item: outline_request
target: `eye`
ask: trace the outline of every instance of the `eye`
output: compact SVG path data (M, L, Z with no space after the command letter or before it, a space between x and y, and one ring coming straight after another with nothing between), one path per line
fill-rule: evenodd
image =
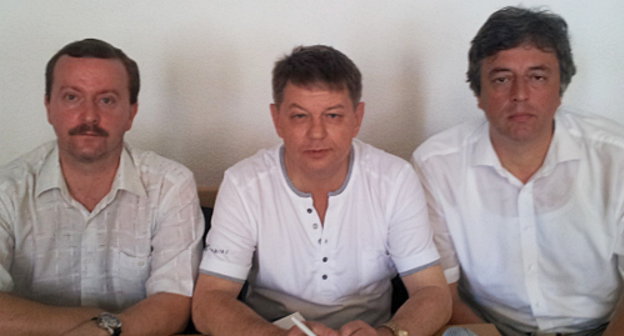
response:
M293 113L292 115L291 113L291 118L296 120L303 119L307 116L306 114L302 113Z
M100 102L104 104L105 105L111 105L115 103L116 101L116 99L114 97L110 96L105 96L100 99Z
M71 102L78 100L78 96L76 94L70 93L66 93L63 95L63 99L66 101Z
M492 82L496 84L503 84L508 82L509 80L509 78L507 77L496 77L492 79Z
M336 119L341 117L343 115L336 113L327 113L326 116L331 119Z

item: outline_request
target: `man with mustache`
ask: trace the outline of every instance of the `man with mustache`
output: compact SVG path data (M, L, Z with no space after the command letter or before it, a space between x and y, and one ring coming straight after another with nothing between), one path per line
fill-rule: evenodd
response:
M58 138L0 168L0 335L169 335L183 330L189 320L191 299L199 256L203 222L193 175L187 168L152 152L137 150L124 143L123 136L131 127L138 108L139 74L137 64L121 50L101 40L87 39L69 44L56 53L47 64L45 98L48 119Z
M453 323L492 322L506 335L606 335L623 335L624 308L621 302L624 263L624 128L601 117L574 113L560 107L562 96L575 71L565 20L548 11L509 7L493 13L473 39L469 54L468 82L487 118L463 124L434 136L419 147L413 154L413 162L424 183L443 267L453 295Z
M426 202L416 175L409 163L356 139L364 114L364 103L360 101L362 91L361 74L353 62L345 55L332 47L316 45L299 47L276 63L273 72L273 103L270 108L275 130L284 143L262 151L227 170L217 198L193 302L193 319L199 331L215 336L278 335L305 336L298 326L285 330L269 323L295 312L301 313L317 336L388 336L431 335L447 321L450 313L450 296L441 270L427 217ZM394 315L390 317L391 280L398 272L410 296ZM244 299L246 305L236 299L246 279L250 284Z

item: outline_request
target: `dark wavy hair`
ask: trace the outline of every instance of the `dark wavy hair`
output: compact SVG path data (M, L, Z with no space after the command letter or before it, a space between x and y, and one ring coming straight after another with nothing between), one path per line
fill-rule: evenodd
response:
M505 7L492 14L480 29L472 41L469 53L469 65L467 73L467 81L477 97L481 93L481 71L482 61L486 58L494 55L500 51L514 48L527 43L547 52L554 52L558 59L560 70L560 96L564 92L576 72L568 35L568 25L562 17L546 10L515 7Z
M351 99L354 105L360 101L362 90L362 77L360 72L354 63L345 55L339 51L331 47L322 45L315 45L313 46L300 46L293 49L290 55L285 56L276 62L273 71L272 86L274 103L278 105L282 103L284 90L288 82L298 86L309 86L318 84L327 85L329 89L336 90L347 88Z
M135 104L138 100L138 95L140 87L140 82L139 71L137 63L126 55L121 49L115 47L104 41L92 38L88 38L82 40L73 42L65 46L61 49L48 61L45 72L45 94L46 100L50 99L51 90L54 78L54 69L60 57L64 55L81 58L119 59L122 62L127 72L129 80L129 94L131 104Z

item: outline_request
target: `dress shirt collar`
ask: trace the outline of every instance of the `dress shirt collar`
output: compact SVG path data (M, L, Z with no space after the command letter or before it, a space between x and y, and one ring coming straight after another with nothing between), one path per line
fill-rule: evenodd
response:
M124 149L122 150L119 168L112 185L110 194L114 194L118 190L125 190L141 197L148 195L141 181L131 153L131 148L124 143ZM46 191L53 189L59 189L64 193L68 193L68 189L61 171L58 146L55 142L53 149L45 158L38 176L38 182L36 185L36 194L37 196Z
M48 190L55 189L60 189L64 192L66 192L67 188L61 172L60 166L58 145L55 142L51 151L47 153L37 177L38 181L35 187L35 194L37 197L42 193Z
M557 126L559 118L555 117L555 129L551 143L549 147L548 152L540 171L540 175L547 175L559 163L580 159L582 151L579 144L572 136L569 129L563 125ZM504 170L490 140L489 133L489 122L484 122L471 137L473 137L473 153L471 157L471 162L472 166L480 166L478 165L490 166L498 170Z

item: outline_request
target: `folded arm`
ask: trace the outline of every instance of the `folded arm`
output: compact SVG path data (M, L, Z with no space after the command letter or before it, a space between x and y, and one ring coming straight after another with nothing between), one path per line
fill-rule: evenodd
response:
M451 315L451 295L440 266L433 266L401 278L409 295L408 300L401 306L392 319L391 322L397 326L409 332L409 335L432 335L443 326L447 323Z
M604 332L603 336L614 336L621 335L622 330L624 330L624 295L621 295L618 304L609 324L608 328Z
M59 307L46 305L25 299L6 293L0 293L0 334L5 335L61 335L99 314L102 310L97 308L85 307Z
M192 310L193 321L197 330L205 334L209 334L213 336L228 335L286 335L286 331L275 326L265 320L251 309L237 299L243 284L232 281L205 274L200 274L197 283L195 292L193 297Z
M480 323L484 323L483 319L478 316L462 299L459 294L458 287L458 283L457 282L449 284L453 303L452 315L450 320L450 324L461 324Z

